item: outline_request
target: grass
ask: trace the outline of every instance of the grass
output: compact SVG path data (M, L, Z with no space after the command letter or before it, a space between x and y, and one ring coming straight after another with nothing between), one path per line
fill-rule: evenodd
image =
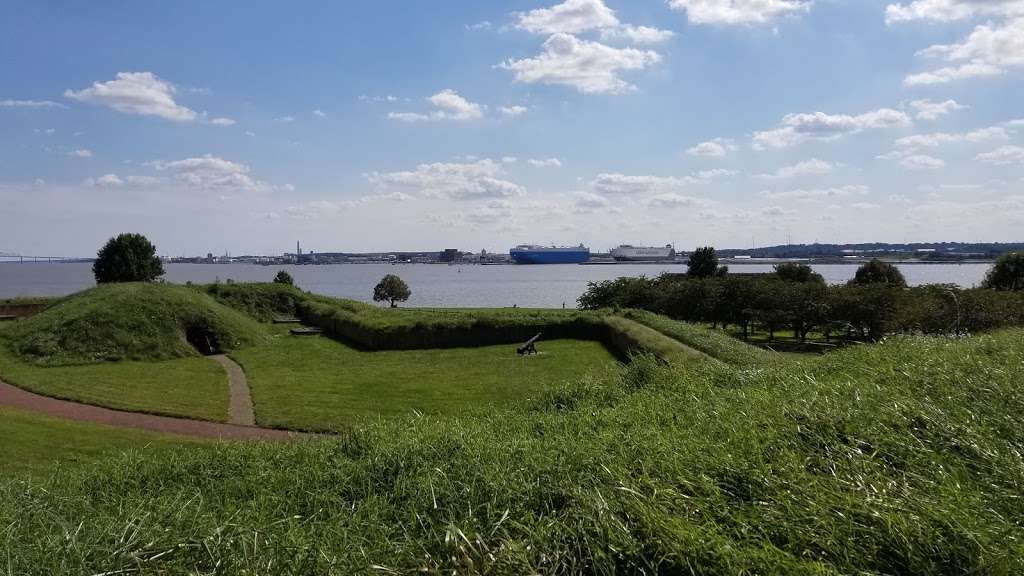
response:
M27 478L43 481L58 469L83 469L94 465L97 461L129 451L150 455L164 449L186 445L192 447L205 446L200 441L125 428L96 425L46 417L16 409L0 407L0 466L0 479Z
M590 373L602 372L614 364L614 357L598 342L558 340L537 343L541 354L529 357L519 357L511 345L456 349L364 352L324 337L296 337L281 333L271 344L237 351L232 355L245 368L252 392L258 424L266 426L313 430L334 430L343 429L363 420L418 412L437 415L458 415L469 411L501 406L536 395L552 385Z
M222 422L228 419L229 394L227 376L221 367L208 359L199 357L150 362L113 362L68 366L41 366L25 363L0 348L0 379L27 390L49 396L117 409Z
M778 355L741 341L721 331L694 324L678 321L647 311L630 309L622 312L622 316L647 326L683 344L733 366L747 367L770 364L779 361Z
M0 522L4 569L11 573L374 573L613 574L617 573L730 574L1016 574L1024 572L1024 462L1024 393L1019 375L1024 364L1024 330L966 339L896 338L790 364L740 367L711 362L667 366L643 357L624 368L570 381L496 414L469 411L461 416L405 415L357 425L337 439L280 444L216 446L208 450L128 454L89 467L63 470L40 485L0 483Z
M186 329L193 326L212 332L223 349L229 350L263 341L266 337L262 326L249 316L219 303L198 289L182 286L142 283L100 285L60 300L39 314L6 327L2 344L26 361L44 365L66 365L115 360L164 360L198 355L196 351L185 339Z

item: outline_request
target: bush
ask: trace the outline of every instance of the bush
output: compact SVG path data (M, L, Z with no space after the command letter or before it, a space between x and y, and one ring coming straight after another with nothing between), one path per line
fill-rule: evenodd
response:
M987 274L982 287L998 290L1019 291L1024 289L1024 253L1008 253L999 257Z
M292 276L288 272L284 270L278 271L273 280L273 283L278 284L290 285L294 285L294 281Z
M156 248L143 234L125 233L110 239L99 251L92 268L97 283L136 282L151 282L164 274L162 263L156 255Z
M872 260L860 266L857 270L854 277L849 283L853 285L884 284L905 289L907 285L905 278L896 266L877 259Z

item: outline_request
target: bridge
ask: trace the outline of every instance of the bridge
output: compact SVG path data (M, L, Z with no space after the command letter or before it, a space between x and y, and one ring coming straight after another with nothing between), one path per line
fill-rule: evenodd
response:
M78 257L56 256L47 256L27 255L11 252L0 251L0 262L16 262L21 263L44 262L63 262L68 261L81 260L82 258Z

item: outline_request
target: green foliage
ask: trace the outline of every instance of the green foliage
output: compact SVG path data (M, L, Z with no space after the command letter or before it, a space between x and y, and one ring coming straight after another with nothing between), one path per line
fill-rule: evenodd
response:
M726 266L719 267L719 258L714 248L709 246L704 246L696 249L689 257L687 275L693 278L709 278L717 276L724 276L728 270Z
M899 288L907 288L906 280L900 271L895 265L877 259L873 259L858 268L853 279L850 280L850 284L863 286L873 284L882 284Z
M987 274L983 282L983 287L996 290L1019 291L1024 290L1024 253L1008 253L999 257Z
M738 340L721 331L707 328L696 324L677 321L664 316L641 310L624 310L623 316L649 327L689 347L702 352L726 364L739 367L750 367L767 366L781 360L780 356Z
M825 280L821 275L815 272L809 265L798 263L783 263L774 266L774 273L780 279L788 282L805 283L813 283L825 285Z
M232 350L239 346L263 341L266 337L262 327L254 320L217 302L209 296L189 287L148 283L125 283L121 284L106 284L66 297L39 314L16 323L0 334L0 344L4 344L23 360L36 364L55 365L76 364L112 360L158 360L194 356L198 353L185 339L186 329L193 328L209 332L223 350Z
M389 302L392 308L397 307L397 302L406 302L411 295L411 291L406 283L396 275L388 274L375 286L372 299L376 302Z
M297 304L308 296L292 285L279 283L230 283L228 284L210 284L201 288L221 304L233 308L261 321L267 322L276 317L285 316L295 316L297 308Z
M284 270L279 270L273 279L273 283L277 284L294 285L294 280L290 273Z
M132 233L122 233L108 241L99 251L93 266L93 272L97 283L144 282L151 282L164 274L162 263L156 255L156 248L144 235Z
M289 443L219 444L206 449L130 453L93 466L63 469L42 483L0 483L0 526L4 526L4 568L10 573L266 573L346 573L631 574L1018 574L1024 572L1020 448L1024 443L1024 397L1020 393L1019 368L1024 360L1024 331L968 339L901 337L766 369L700 364L687 368L641 359L618 374L582 379L538 395L534 402L506 410L468 410L457 418L410 415L357 425L339 438Z

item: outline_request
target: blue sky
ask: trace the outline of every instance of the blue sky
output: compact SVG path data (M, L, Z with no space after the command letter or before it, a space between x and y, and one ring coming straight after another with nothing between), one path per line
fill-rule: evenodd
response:
M742 246L795 242L920 241L1020 241L1024 219L1024 0L768 0L366 1L303 3L300 8L260 2L86 3L8 0L0 15L0 252L87 255L117 231L140 231L152 238L162 254L282 253L299 239L312 250L341 251L460 248L503 251L518 243L587 244L600 251L621 243Z

